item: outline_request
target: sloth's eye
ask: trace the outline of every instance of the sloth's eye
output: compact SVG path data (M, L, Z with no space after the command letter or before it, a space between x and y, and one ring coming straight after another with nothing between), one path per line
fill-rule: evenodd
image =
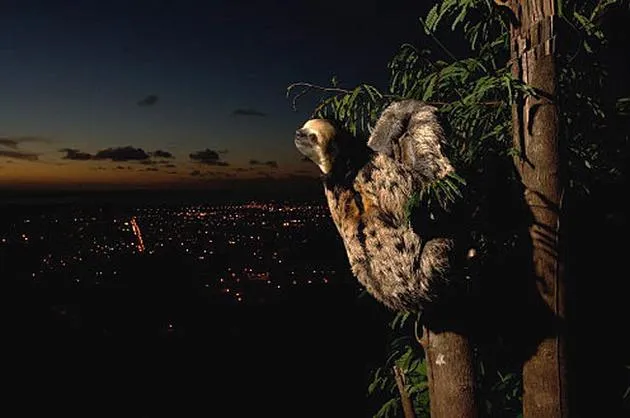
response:
M317 136L314 134L312 133L308 135L309 140L313 142L317 142Z

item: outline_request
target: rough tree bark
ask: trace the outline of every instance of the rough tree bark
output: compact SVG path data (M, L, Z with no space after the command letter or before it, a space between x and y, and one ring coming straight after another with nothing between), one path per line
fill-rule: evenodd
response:
M513 136L514 144L521 154L514 159L524 187L524 197L531 214L529 229L532 251L533 280L536 287L535 295L546 314L531 312L531 327L538 335L533 355L525 361L523 368L523 411L525 417L567 417L569 412L565 348L565 295L563 271L559 248L559 232L563 190L558 132L558 122L556 54L557 37L556 0L494 0L499 4L509 7L512 12L511 39L512 66L514 75L537 90L539 97L524 97L513 106ZM537 303L533 303L532 311L536 310Z
M395 379L399 393L401 397L401 402L403 410L403 414L404 418L416 418L414 409L412 401L405 387L405 378L404 373L396 364L393 368Z
M420 342L425 351L429 389L431 418L474 418L478 416L476 400L474 389L474 372L471 346L467 337L458 332L450 331L434 331L425 326Z

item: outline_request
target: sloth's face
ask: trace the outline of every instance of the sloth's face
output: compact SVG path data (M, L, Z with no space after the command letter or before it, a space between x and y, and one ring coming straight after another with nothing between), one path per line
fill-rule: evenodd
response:
M330 172L336 152L336 147L334 141L336 135L336 131L332 124L328 121L323 119L313 119L306 122L301 129L298 129L295 134L295 145L300 152L320 167L321 171L325 174Z

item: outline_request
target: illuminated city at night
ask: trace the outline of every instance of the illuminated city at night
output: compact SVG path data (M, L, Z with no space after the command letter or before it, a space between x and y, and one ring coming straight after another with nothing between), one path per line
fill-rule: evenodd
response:
M305 353L325 353L303 365L313 378L301 388L313 388L340 364L326 359L335 339L346 346L334 349L345 354L370 337L366 327L373 323L358 314L383 315L361 296L361 289L351 274L327 207L320 201L243 200L231 203L179 203L177 198L161 204L140 204L119 198L107 203L96 201L77 206L59 199L30 206L16 203L3 207L4 226L0 231L0 255L2 274L13 295L12 315L4 330L18 336L25 346L19 355L31 358L30 370L39 376L36 388L52 379L63 379L62 390L85 391L75 383L86 379L105 394L107 383L127 374L142 382L144 397L133 396L123 416L134 411L156 413L155 392L174 401L166 403L168 411L193 411L200 407L200 398L182 406L176 402L204 389L220 408L229 407L233 394L225 384L217 389L215 380L202 380L205 374L235 385L243 373L256 371L252 381L281 379L280 383L261 388L255 396L262 410L276 409L278 390L297 399L308 399L311 395L281 381L292 377L284 363L303 363ZM316 412L341 398L341 387L368 373L356 363L352 373L329 384L331 392ZM358 388L344 394L361 406L364 397ZM128 396L128 383L120 382L112 392ZM87 376L80 364L89 364L98 371ZM373 347L361 355L367 360L377 354ZM107 412L123 407L117 397ZM153 361L176 365L165 371ZM353 332L345 330L351 321L358 321ZM52 389L41 388L39 393L49 393ZM177 380L186 379L184 384L173 384Z
M121 282L134 280L123 268L130 263L142 263L176 256L191 267L187 279L202 292L223 294L226 302L259 303L271 302L294 288L322 286L349 279L348 269L337 254L341 243L336 240L331 219L325 207L320 204L249 203L214 206L206 205L138 208L114 213L101 209L75 209L68 207L17 219L0 238L3 254L18 254L33 271L23 271L18 280L29 281L35 286L49 286L54 282L62 286L79 289L115 286Z

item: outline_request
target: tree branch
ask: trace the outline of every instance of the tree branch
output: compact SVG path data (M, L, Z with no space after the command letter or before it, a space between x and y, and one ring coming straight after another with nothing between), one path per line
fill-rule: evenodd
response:
M404 373L399 366L395 365L394 364L393 369L396 384L401 398L401 402L403 410L404 418L416 418L414 409L412 401L405 387L405 378Z
M351 93L351 90L344 89L335 87L326 87L304 82L297 82L292 84L287 87L287 92L286 97L288 98L294 88L303 87L303 90L298 93L292 100L292 110L297 111L296 106L297 100L301 97L305 95L310 91L314 89L320 91L341 94L347 94Z

